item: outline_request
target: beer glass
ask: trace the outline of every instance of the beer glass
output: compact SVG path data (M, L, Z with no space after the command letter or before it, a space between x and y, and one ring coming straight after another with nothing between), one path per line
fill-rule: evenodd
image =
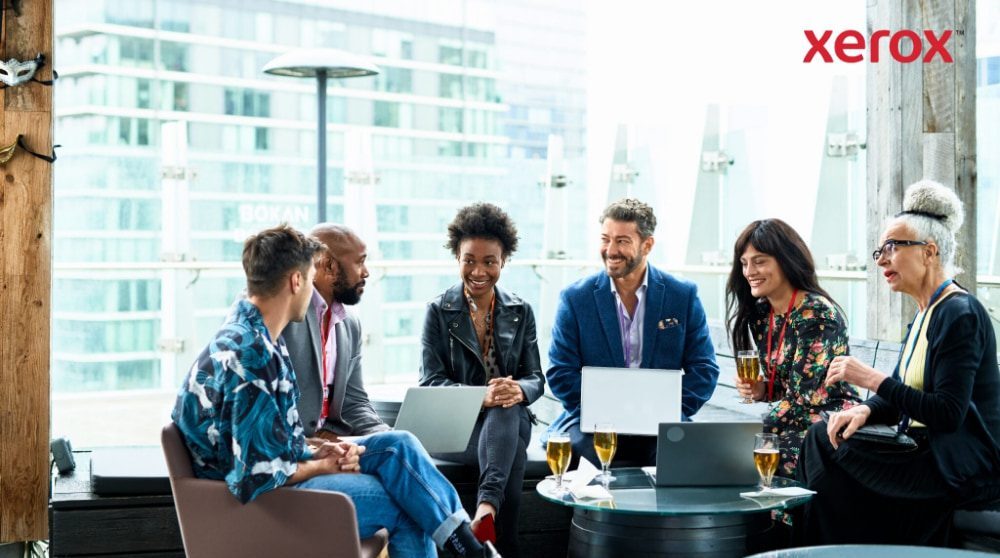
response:
M738 377L745 382L749 382L752 388L757 382L760 371L760 363L758 351L739 351L736 360ZM745 397L741 403L749 404L754 403L752 397Z
M772 433L758 433L755 437L755 441L753 457L756 468L760 476L762 489L766 489L771 487L771 483L778 466L780 454L778 436Z
M557 494L563 494L568 491L562 484L563 476L570 463L572 451L570 439L568 435L559 434L549 437L547 442L546 455L548 465L553 474L556 478L556 487L554 491Z
M615 477L610 474L609 469L610 464L616 452L617 446L617 435L613 425L609 423L596 423L593 437L594 447L602 468L602 473L595 478L601 482L606 487Z

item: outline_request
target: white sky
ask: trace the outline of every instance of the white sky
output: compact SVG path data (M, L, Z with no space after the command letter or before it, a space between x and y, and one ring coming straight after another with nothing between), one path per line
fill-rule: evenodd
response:
M761 169L761 184L753 184L756 217L779 216L789 221L808 241L821 156L818 146L826 119L833 75L851 75L863 81L866 63L802 63L809 46L803 30L832 29L834 38L841 30L852 29L865 33L866 4L864 0L816 1L770 0L762 3L737 0L701 0L697 2L658 2L647 0L588 0L588 182L591 186L590 213L597 215L605 202L615 131L619 122L635 127L638 142L652 151L652 174L658 197L656 205L660 223L670 223L669 236L662 229L657 236L672 261L684 255L707 104L752 105L767 111L767 126L754 137L762 142L751 161L738 161Z

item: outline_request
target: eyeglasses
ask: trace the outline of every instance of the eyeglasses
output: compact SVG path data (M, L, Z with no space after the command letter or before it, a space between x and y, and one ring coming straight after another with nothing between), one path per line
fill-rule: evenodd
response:
M873 260L877 262L884 253L887 257L891 257L897 247L928 245L929 242L913 240L903 240L887 239L880 248L873 251L872 256Z

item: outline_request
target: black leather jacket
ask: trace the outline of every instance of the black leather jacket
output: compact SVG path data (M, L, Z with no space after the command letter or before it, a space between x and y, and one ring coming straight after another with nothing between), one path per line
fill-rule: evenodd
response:
M486 385L486 369L478 349L478 343L461 282L429 303L422 335L422 364L420 385L428 386L462 384L471 385ZM531 404L541 396L544 390L544 377L540 364L534 316L530 306L512 293L496 287L494 341L502 373L517 380L525 395L525 405Z

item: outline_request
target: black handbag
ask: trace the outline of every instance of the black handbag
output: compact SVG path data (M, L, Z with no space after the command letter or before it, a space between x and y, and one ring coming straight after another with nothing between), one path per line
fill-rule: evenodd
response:
M909 436L888 425L863 425L846 441L852 446L862 450L884 453L899 453L912 451L918 448L917 442ZM825 410L819 413L824 422L829 422L829 415Z
M894 428L887 425L865 425L857 430L848 441L861 448L872 451L884 453L899 453L912 451L918 448L917 442L905 433L899 432Z

